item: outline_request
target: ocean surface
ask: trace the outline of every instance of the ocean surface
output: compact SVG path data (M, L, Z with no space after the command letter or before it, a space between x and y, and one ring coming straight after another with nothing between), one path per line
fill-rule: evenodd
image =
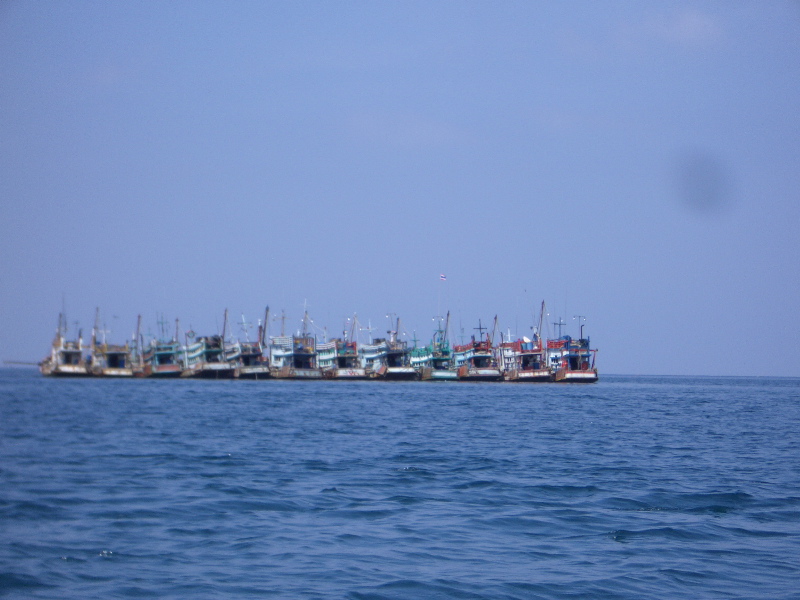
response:
M595 385L252 381L57 380L44 378L31 369L0 369L0 597L60 599L112 598L580 599L800 598L800 379L640 377L605 376Z

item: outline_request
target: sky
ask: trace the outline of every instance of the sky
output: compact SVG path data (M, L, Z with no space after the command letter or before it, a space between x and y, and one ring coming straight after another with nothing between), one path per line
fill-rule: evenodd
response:
M497 319L497 335L530 336L545 301L544 334L578 336L580 323L597 351L600 374L800 376L800 234L800 4L793 2L553 2L503 1L91 2L6 1L0 4L0 360L37 362L47 354L62 308L73 336L79 327L87 338L97 307L109 342L125 343L142 314L144 334L157 334L159 318L203 334L217 333L227 308L237 336L250 335L269 305L271 334L279 334L282 310L288 331L299 328L306 308L320 337L339 335L352 315L379 337L398 316L406 339L430 340L436 317L450 311L450 337L457 342Z

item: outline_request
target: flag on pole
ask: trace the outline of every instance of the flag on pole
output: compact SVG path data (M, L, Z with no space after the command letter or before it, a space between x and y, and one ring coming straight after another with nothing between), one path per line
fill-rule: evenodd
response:
M440 274L440 281L446 281L446 276L444 274Z

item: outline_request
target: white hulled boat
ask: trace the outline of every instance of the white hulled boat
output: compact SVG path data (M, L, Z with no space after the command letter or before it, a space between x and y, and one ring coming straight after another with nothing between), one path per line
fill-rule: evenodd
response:
M79 330L77 340L70 341L66 340L67 326L66 317L63 312L59 314L59 320L57 330L51 346L51 351L49 356L39 363L40 372L47 376L66 377L85 376L89 375L83 355L82 335Z

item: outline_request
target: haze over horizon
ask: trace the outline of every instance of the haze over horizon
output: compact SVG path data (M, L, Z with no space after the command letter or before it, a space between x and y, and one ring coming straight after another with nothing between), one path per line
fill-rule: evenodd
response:
M497 315L500 331L529 336L545 300L549 325L563 317L566 333L577 337L581 314L602 374L800 376L800 325L793 315L800 302L800 9L797 3L475 2L111 2L43 3L10 1L0 8L0 360L36 361L46 356L63 302L71 325L89 332L98 306L110 341L124 343L142 313L146 332L156 333L158 316L204 335L217 332L227 307L232 324L244 317L254 327L268 304L274 317L285 309L288 328L299 329L304 307L328 336L337 336L353 314L380 334L388 328L387 313L399 316L409 336L428 342L437 316L451 310L451 337L468 336Z

